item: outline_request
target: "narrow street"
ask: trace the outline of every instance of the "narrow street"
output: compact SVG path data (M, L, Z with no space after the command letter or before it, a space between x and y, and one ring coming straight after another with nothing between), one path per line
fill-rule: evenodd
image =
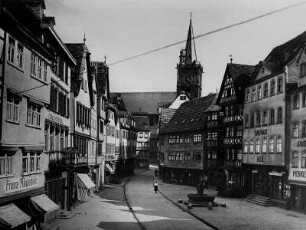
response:
M78 205L73 211L73 216L68 219L58 219L52 224L55 229L72 230L98 229L113 230L159 229L190 229L194 230L201 229L212 229L189 214L181 210L166 199L159 193L154 194L153 187L153 171L146 171L135 175L125 184L127 201L125 200L124 189L124 185L106 185L104 189L91 197L85 202ZM133 211L132 212L126 202L128 202Z
M162 196L160 193L154 193L153 188L153 183L154 177L152 171L148 171L141 174L135 175L132 179L126 186L128 200L137 218L141 223L145 229L165 229L169 230L174 229L188 229L192 230L203 229L211 229L203 223L196 219L188 213L184 212Z

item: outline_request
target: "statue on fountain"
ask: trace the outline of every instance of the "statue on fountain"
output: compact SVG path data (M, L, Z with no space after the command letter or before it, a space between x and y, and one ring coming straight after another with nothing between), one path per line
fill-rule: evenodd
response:
M194 206L208 206L209 202L213 203L214 204L213 202L215 198L215 196L206 194L204 194L204 190L206 183L207 182L203 181L204 180L200 181L196 188L197 192L196 194L188 194L188 198L189 198L188 202Z

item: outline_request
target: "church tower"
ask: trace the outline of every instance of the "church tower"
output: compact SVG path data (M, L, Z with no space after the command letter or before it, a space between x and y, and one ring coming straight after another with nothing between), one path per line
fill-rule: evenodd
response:
M203 68L201 64L197 60L195 45L193 30L192 23L192 19L190 19L190 23L188 33L185 49L180 50L179 62L177 65L177 96L182 92L186 92L189 96L191 100L197 98L201 97L202 83L202 78ZM194 47L194 52L192 51ZM194 59L193 57L194 54Z

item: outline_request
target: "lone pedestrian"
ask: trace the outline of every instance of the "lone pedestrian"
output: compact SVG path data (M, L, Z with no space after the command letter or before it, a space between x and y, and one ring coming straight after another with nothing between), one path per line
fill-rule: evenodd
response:
M158 170L156 168L154 172L155 172L155 176L156 178L158 174Z
M158 189L158 182L156 180L153 185L155 193L157 193Z

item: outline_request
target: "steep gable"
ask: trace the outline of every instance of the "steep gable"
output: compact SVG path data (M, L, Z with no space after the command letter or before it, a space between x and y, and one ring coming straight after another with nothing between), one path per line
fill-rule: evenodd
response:
M237 100L244 96L243 95L245 86L249 83L254 72L256 68L252 65L246 65L240 64L228 63L225 71L220 91L218 96L217 103L218 104L226 103L230 101Z

